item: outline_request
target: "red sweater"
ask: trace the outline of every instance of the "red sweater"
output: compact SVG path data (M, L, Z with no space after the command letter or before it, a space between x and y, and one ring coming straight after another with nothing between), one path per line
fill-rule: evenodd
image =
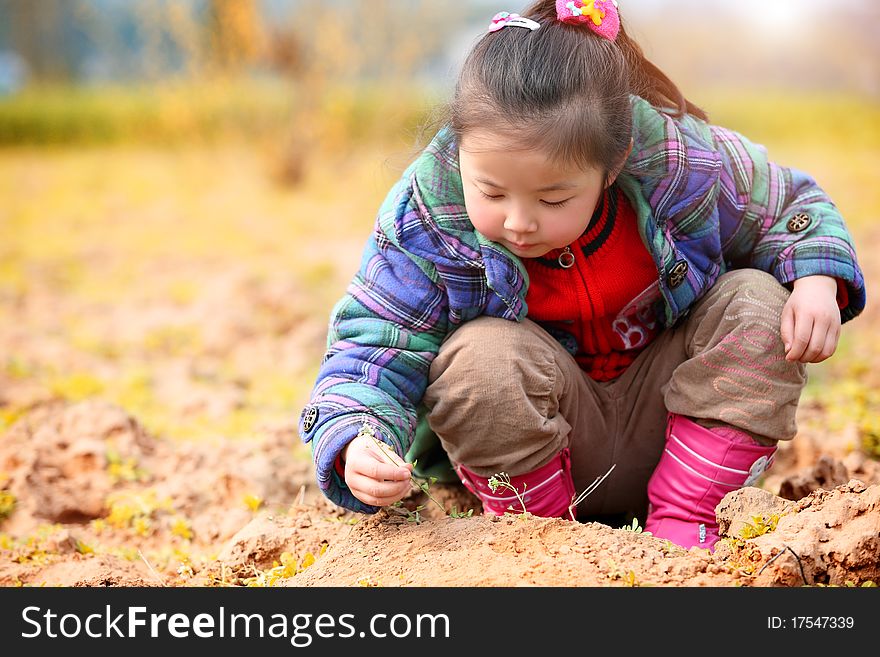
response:
M618 377L661 330L656 318L641 305L634 307L631 303L642 294L649 295L658 285L657 268L640 238L635 212L621 191L614 187L606 191L584 234L570 248L575 257L574 266L568 269L562 268L557 259L562 249L552 251L540 258L523 259L530 281L526 297L529 318L537 322L561 342L576 359L581 368L595 380L606 381Z

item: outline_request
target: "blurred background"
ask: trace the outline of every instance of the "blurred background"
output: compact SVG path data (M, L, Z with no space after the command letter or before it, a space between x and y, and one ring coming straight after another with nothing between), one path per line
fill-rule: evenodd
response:
M271 432L287 435L296 457L306 459L296 434L296 419L310 392L325 343L327 315L359 264L361 250L384 194L426 138L421 132L452 87L458 63L497 10L522 10L511 2L389 0L0 0L0 431L34 406L50 401L101 398L124 407L155 435L173 439L248 438ZM847 327L837 356L810 369L809 399L818 421L879 454L876 318L870 304L876 282L877 212L880 207L880 4L871 0L775 0L763 4L714 0L620 0L628 28L650 57L717 123L738 130L769 149L772 159L810 172L838 203L848 221L868 279L869 310Z

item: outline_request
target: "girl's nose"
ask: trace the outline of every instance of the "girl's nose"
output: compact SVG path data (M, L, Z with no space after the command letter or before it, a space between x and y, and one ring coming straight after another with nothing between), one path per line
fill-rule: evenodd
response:
M506 215L504 223L504 228L509 231L515 233L525 233L534 232L537 228L537 222L532 219L525 211L514 209Z

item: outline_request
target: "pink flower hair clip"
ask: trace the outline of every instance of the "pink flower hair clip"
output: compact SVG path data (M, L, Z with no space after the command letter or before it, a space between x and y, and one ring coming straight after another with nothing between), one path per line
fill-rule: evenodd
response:
M585 24L596 34L611 41L616 40L620 27L620 22L616 0L556 0L557 18L562 22L579 25Z
M488 29L489 32L495 32L507 27L519 27L528 29L532 31L536 30L540 28L540 24L533 20L523 17L516 13L511 13L503 11L496 14L493 18Z

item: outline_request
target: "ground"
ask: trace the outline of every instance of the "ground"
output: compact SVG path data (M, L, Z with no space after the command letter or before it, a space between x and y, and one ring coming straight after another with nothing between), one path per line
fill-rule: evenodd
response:
M809 369L811 380L798 411L798 435L780 447L775 465L757 487L727 496L718 511L725 538L713 555L698 549L687 551L632 529L515 514L493 519L481 515L478 501L459 486L431 486L444 511L415 489L404 505L368 517L334 507L317 491L308 451L301 443L294 424L314 377L325 338L327 312L353 271L368 226L344 222L360 207L376 207L388 180L376 181L366 192L313 191L309 201L265 187L253 160L237 151L189 159L160 154L112 154L120 169L137 170L136 182L116 180L104 157L20 154L0 156L6 217L16 240L0 259L0 586L86 586L775 586L880 584L880 457L878 316L872 307L846 327L835 358ZM868 284L880 279L870 246L880 244L880 231L869 225L855 231ZM318 211L341 222L308 221L309 233L287 223L287 216L310 216ZM303 255L292 270L284 244L297 240ZM254 207L233 206L250 198Z
M158 586L261 585L290 586L737 586L862 585L880 582L880 464L854 451L841 460L824 454L814 467L792 471L798 457L793 448L782 448L775 485L797 493L798 501L782 499L764 488L753 487L728 495L718 509L725 538L714 554L696 548L688 551L635 530L524 515L480 516L478 501L459 486L431 486L433 502L416 490L403 507L385 509L371 517L344 511L319 498L304 499L311 474L307 463L290 458L290 435L278 432L257 446L237 443L169 445L152 437L121 408L100 401L40 406L7 430L0 451L0 466L11 475L6 485L17 504L4 525L0 585ZM438 505L461 512L457 518L441 512Z

